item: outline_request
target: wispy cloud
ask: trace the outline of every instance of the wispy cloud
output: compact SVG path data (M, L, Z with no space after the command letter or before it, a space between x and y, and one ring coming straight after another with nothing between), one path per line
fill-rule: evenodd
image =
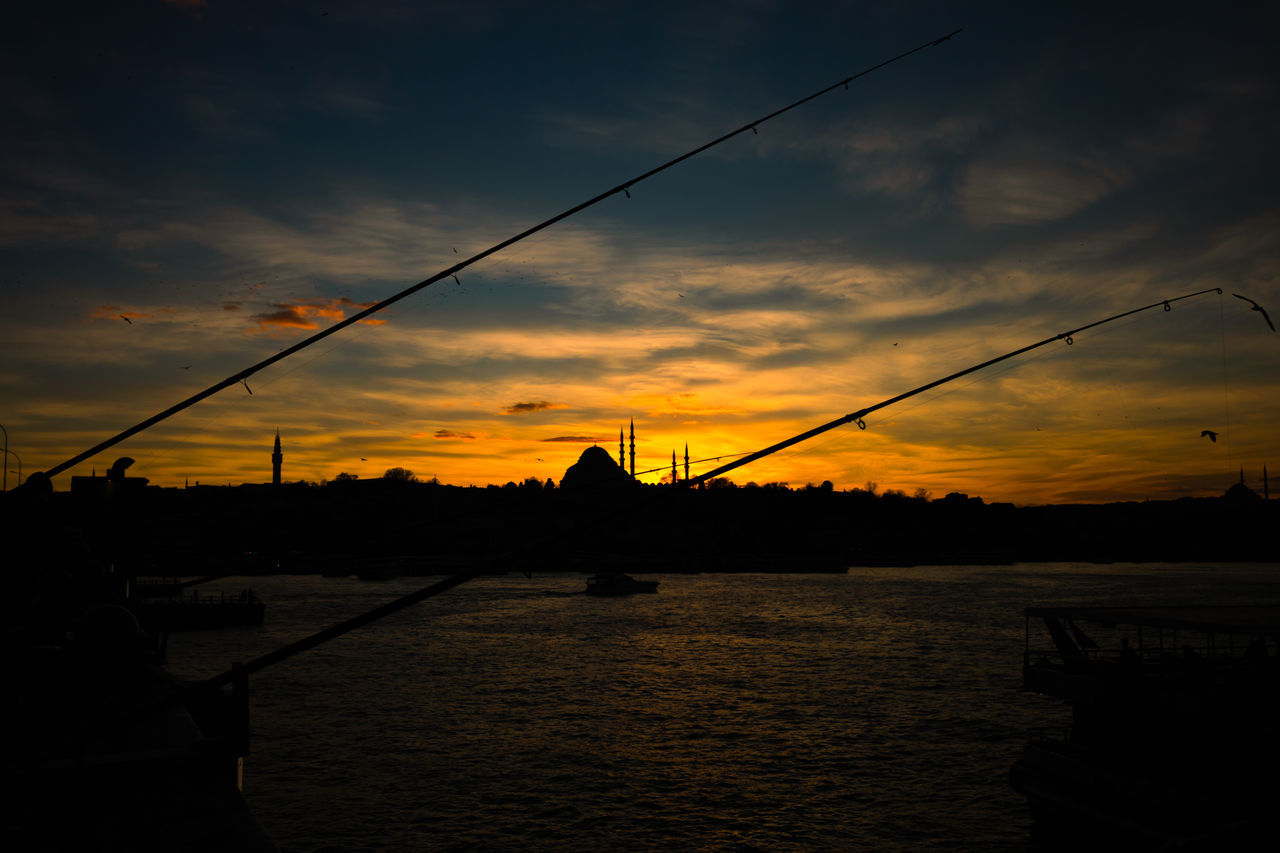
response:
M1040 158L1040 162L1025 164L1009 164L1001 162L979 162L970 167L959 190L959 205L967 220L978 226L1037 224L1065 219L1110 194L1126 180L1123 173L1091 163L1063 159L1054 164L1054 158Z

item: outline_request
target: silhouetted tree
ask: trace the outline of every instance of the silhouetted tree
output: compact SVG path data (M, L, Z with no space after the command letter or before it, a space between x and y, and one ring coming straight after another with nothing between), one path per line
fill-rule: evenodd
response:
M338 483L339 482L350 482L358 480L358 475L346 473L347 472L341 472L335 476L332 482Z
M383 479L408 482L417 482L417 478L411 470L401 467L395 467L387 469L383 476Z

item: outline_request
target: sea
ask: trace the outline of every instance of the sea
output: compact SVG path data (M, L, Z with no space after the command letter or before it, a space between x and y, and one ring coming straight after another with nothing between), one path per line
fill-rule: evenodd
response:
M1280 603L1280 565L1050 563L997 566L858 567L839 574L636 574L661 581L658 593L605 598L584 595L585 577L568 573L483 577L258 673L251 679L252 744L245 771L244 797L261 825L284 853L347 851L681 851L936 850L1031 851L1052 849L1009 784L1009 770L1031 731L1062 729L1071 713L1060 701L1019 691L1028 606L1082 604ZM208 591L252 588L267 604L262 626L174 634L169 643L170 672L190 679L210 676L432 582L415 576L385 581L288 575L224 579ZM1050 645L1033 624L1032 645Z

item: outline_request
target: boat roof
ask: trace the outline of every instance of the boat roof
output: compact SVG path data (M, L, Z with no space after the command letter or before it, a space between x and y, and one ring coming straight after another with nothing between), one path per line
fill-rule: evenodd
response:
M1053 617L1112 625L1125 625L1199 631L1210 633L1253 634L1280 634L1280 604L1265 605L1229 605L1129 606L1030 607L1025 610L1026 617Z

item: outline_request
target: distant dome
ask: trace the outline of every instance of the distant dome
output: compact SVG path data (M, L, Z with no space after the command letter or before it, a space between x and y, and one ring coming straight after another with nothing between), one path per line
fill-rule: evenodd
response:
M607 451L595 444L583 451L578 461L567 469L561 482L561 488L572 489L615 488L626 486L634 482L613 459Z
M1262 502L1262 497L1257 492L1242 483L1236 483L1227 490L1223 496L1225 500L1238 503L1245 503Z

